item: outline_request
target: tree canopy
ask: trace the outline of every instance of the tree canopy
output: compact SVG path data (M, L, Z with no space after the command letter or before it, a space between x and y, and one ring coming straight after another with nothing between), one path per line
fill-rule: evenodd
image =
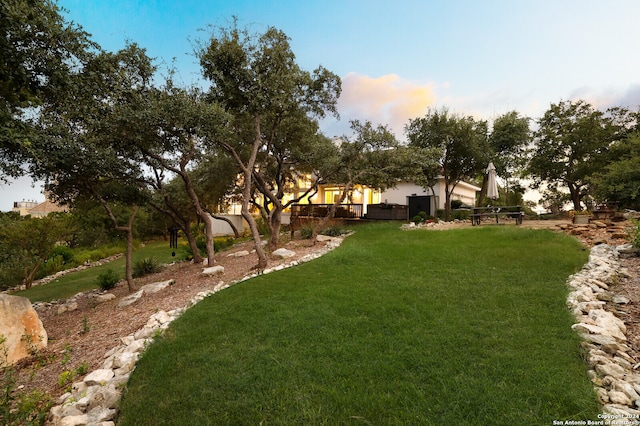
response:
M0 180L4 180L8 176L16 176L22 173L21 166L30 156L30 145L34 138L31 127L24 123L43 102L57 97L69 88L69 79L76 66L84 61L88 53L94 45L80 28L66 22L60 14L60 10L56 4L49 0L2 0L0 4L0 91Z
M478 121L471 117L463 117L451 113L446 109L441 110L431 110L423 117L411 119L405 129L410 147L425 149L434 149L438 150L440 172L444 179L445 189L445 220L449 220L451 212L451 197L456 185L465 180L474 178L484 170L490 160L487 139L487 121Z
M540 188L543 184L550 188L568 188L574 210L581 210L583 198L590 195L589 177L603 170L608 161L610 148L614 142L625 139L628 135L633 118L627 110L618 108L609 109L605 112L599 111L585 101L565 101L552 105L538 121L538 129L534 133L533 145L528 166L528 172L533 179L534 188Z

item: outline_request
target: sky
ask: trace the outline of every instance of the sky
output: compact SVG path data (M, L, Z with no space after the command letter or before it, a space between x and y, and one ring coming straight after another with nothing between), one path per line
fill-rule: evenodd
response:
M637 42L640 38L640 3L636 0L405 0L386 1L370 0L232 0L58 0L66 19L82 26L104 50L115 51L124 48L127 42L136 42L155 58L161 73L173 64L178 71L177 82L186 86L194 84L204 86L193 51L199 41L207 41L211 26L228 27L235 15L240 25L260 34L271 25L287 34L299 67L311 71L321 65L342 78L342 94L338 103L340 118L323 120L320 129L329 137L349 134L349 120L358 119L388 126L402 140L404 126L412 119L426 115L430 108L447 108L453 113L490 121L512 110L535 121L555 102L582 99L599 108L620 106L637 109L640 104L640 57L637 53ZM44 201L40 186L33 187L28 178L10 185L0 185L0 211L10 210L14 201L29 200Z

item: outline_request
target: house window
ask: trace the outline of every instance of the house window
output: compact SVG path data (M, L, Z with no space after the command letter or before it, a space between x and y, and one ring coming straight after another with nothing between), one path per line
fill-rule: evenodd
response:
M340 198L341 194L341 190L338 188L328 188L326 189L325 190L325 204L332 204L336 202Z

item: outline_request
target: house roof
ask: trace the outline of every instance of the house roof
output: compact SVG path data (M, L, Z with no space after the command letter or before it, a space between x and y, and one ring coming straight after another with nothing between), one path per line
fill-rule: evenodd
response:
M55 212L60 212L67 211L67 207L60 206L48 200L46 200L28 211L32 216L44 216L50 213Z

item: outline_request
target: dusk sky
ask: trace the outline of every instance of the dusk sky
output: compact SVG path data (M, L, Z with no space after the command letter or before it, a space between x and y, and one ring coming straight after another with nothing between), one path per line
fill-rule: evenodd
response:
M553 104L563 100L584 99L599 108L619 106L637 109L640 104L640 56L636 53L640 33L640 3L636 0L536 0L440 0L385 1L367 0L279 1L219 0L62 0L57 3L67 10L67 19L81 25L104 50L117 51L129 41L144 47L162 70L174 61L179 73L177 83L207 85L200 79L198 63L192 53L195 40L207 40L207 25L228 27L233 15L237 17L241 27L247 26L259 33L272 26L284 31L291 39L291 46L300 67L310 71L321 65L342 77L343 90L338 107L341 121L325 120L321 129L328 136L347 135L349 119L360 119L390 126L400 140L404 138L403 129L409 119L425 115L429 108L447 107L453 113L489 120L512 110L536 120ZM28 179L12 185L0 185L0 211L10 210L14 201L26 199L44 200L39 187L32 188Z

